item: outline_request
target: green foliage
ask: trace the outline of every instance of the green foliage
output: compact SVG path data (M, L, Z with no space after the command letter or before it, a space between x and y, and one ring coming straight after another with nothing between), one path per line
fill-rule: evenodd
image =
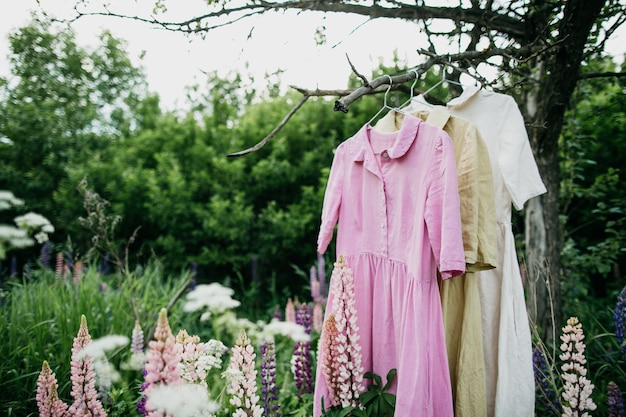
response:
M371 372L366 372L364 377L373 381L368 386L368 390L360 394L359 398L360 408L354 407L343 407L337 406L331 407L322 413L322 417L393 417L395 409L396 398L394 394L387 392L390 388L397 372L395 368L389 371L386 377L387 382L383 385L381 377ZM322 397L322 410L326 408L324 404L324 400Z
M589 303L606 304L613 292L623 287L623 269L626 264L626 213L626 191L623 186L623 162L622 151L626 145L625 138L626 105L623 98L624 81L618 79L582 81L575 95L575 104L568 114L560 143L562 177L560 203L564 228L564 245L562 255L563 268L564 310L568 315L581 315L575 310L582 304ZM615 65L609 60L589 62L588 67L589 72L613 71ZM610 323L604 322L605 328Z

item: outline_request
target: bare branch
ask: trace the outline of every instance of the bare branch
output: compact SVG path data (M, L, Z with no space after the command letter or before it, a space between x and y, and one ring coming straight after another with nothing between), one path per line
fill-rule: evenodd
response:
M601 73L597 73L581 74L578 79L591 79L598 78L619 77L626 77L626 72L605 72Z
M483 62L494 56L503 56L522 61L527 59L532 56L545 52L548 48L538 48L533 45L519 48L491 48L479 51L468 51L457 54L443 55L436 55L426 51L420 52L429 56L429 60L407 73L391 77L391 85L404 83L410 81L424 74L428 69L437 64L442 65L450 65L462 62L471 66L476 62ZM390 78L387 74L373 80L367 85L354 90L349 94L336 101L334 107L335 111L347 112L349 105L378 87L389 83ZM468 73L471 76L476 77L475 75ZM456 70L462 70L457 67ZM482 82L485 80L478 80Z
M223 6L211 12L185 20L177 21L162 21L153 16L148 17L123 15L106 9L102 11L83 11L75 8L77 15L73 20L86 16L108 16L134 20L159 26L166 29L186 33L201 33L225 26L242 19L272 11L293 10L344 13L367 16L374 18L393 18L414 21L430 19L441 19L450 20L456 23L469 23L485 27L513 39L522 40L526 38L525 24L523 20L508 14L506 10L502 12L479 8L447 7L438 7L410 4L394 1L385 1L386 7L377 2L371 5L337 1L326 1L310 0L269 2L261 0L251 2L242 6L229 8Z
M309 95L304 95L302 99L297 103L283 119L267 136L254 146L244 150L226 155L229 157L236 157L244 155L258 150L262 148L266 144L285 126L290 119L310 97Z

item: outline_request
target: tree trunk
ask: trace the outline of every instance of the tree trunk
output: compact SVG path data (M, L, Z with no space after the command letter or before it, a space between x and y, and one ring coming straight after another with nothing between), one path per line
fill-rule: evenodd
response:
M525 217L527 279L526 280L527 302L530 319L537 325L540 337L547 342L553 342L557 331L563 326L560 279L562 238L558 201L560 185L558 142L565 114L578 79L585 45L592 26L601 12L604 2L596 0L567 1L562 19L558 26L558 41L553 54L542 58L534 68L543 68L545 72L524 96L522 106L527 121L530 141L539 170L548 192L527 202Z

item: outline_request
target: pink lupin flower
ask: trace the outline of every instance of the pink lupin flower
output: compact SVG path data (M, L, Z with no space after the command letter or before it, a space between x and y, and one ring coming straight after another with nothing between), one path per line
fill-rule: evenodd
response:
M55 277L57 281L60 281L63 277L64 266L63 253L59 252L58 252L56 256L55 273Z
M583 342L584 336L582 325L576 317L569 317L567 324L563 329L563 333L560 338L562 342L560 348L563 353L559 355L560 359L565 362L561 367L562 372L561 377L564 382L564 390L562 397L566 403L563 407L563 416L572 417L585 417L589 416L587 410L592 411L596 409L596 405L591 398L594 386L586 377L587 373L584 351L586 346Z
M343 255L339 255L338 259L335 263L331 278L331 290L334 296L332 308L335 318L338 335L337 342L340 346L340 355L336 358L338 371L339 395L342 407L359 407L358 397L364 391L363 380L364 371L362 365L361 347L359 343L357 316L354 293L354 282L352 271L348 266Z
M295 306L291 298L289 298L287 304L285 308L285 321L287 322L291 322L295 323L296 321L296 317Z
M336 367L337 362L337 358L340 354L339 347L337 342L339 334L337 328L334 314L330 313L324 324L320 342L319 355L319 360L321 364L321 371L327 385L329 397L324 407L340 406L340 400L338 394L339 390L338 375L339 373Z
M148 399L152 390L157 386L164 385L176 385L181 383L180 372L180 366L181 356L180 347L177 345L169 324L167 314L167 310L164 308L159 311L157 325L154 334L155 340L151 340L148 344L148 350L144 372L144 399ZM152 407L150 401L144 402L145 406L144 412L146 416L159 416L163 414Z
M57 389L57 382L55 374L51 370L47 361L44 361L42 367L37 383L37 390L36 399L40 417L63 417L67 413L68 405L59 399Z
M236 407L233 417L261 417L263 414L263 408L257 404L260 398L256 393L257 391L256 377L257 373L254 360L255 358L254 350L243 329L233 348L229 366L226 374L229 380L229 384L227 387L227 393L231 395L230 404Z
M207 343L202 343L197 335L191 336L184 330L180 330L176 337L176 342L181 353L181 371L180 375L182 380L187 383L195 384L199 384L206 388L208 387L206 380L209 371L214 368L221 368L221 357L228 349L220 342L213 339Z
M320 332L322 331L323 323L323 310L322 305L318 302L316 302L314 306L313 311L312 328L319 333Z
M74 340L70 365L71 367L71 373L72 389L70 395L75 399L67 413L72 416L107 416L102 404L98 399L98 395L95 386L95 373L93 367L93 359L87 355L81 355L81 350L85 348L91 341L91 337L88 331L86 317L82 315L78 333Z
M83 263L81 260L77 260L74 265L73 272L73 281L74 285L79 285L82 280L83 276Z

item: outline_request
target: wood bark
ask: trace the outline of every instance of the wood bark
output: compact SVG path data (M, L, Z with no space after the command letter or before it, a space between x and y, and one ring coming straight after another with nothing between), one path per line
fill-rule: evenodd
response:
M540 173L548 192L527 202L525 220L527 305L530 319L537 325L540 335L544 341L552 341L557 331L564 325L561 307L561 260L562 234L559 216L559 205L560 177L558 143L564 120L564 115L569 104L578 79L585 46L592 26L600 14L604 2L596 0L568 1L558 28L558 46L549 54L539 57L534 65L535 70L546 71L522 98L521 108L528 123L529 138Z

